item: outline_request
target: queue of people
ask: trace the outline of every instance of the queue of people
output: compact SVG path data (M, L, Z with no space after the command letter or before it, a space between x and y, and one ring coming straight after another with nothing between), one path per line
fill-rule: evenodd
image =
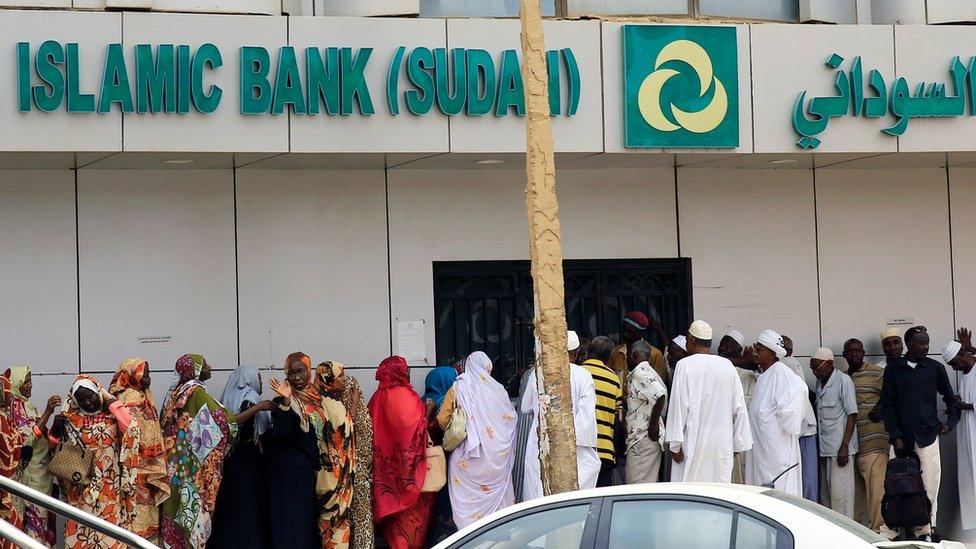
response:
M0 375L0 473L134 532L166 548L312 547L372 549L379 534L392 549L428 548L479 519L515 503L543 496L538 427L547 410L540 370L523 371L515 399L492 376L492 361L478 350L457 363L429 371L422 396L411 387L408 364L401 356L388 357L377 368L378 389L365 405L358 385L339 362L325 361L317 365L300 351L285 357L283 380L268 381L275 398L264 401L262 375L255 366L238 366L217 399L206 386L212 369L202 355L187 354L177 359L174 377L160 410L150 389L150 367L144 359L127 359L120 364L107 390L92 376L78 375L65 398L51 396L42 412L30 403L33 386L29 367L13 368ZM808 364L816 383L808 385L788 337L764 329L751 344L735 329L721 337L714 355L712 327L698 319L682 334L670 339L641 312L627 313L623 341L566 334L579 488L663 481L743 483L771 487L819 502L893 539L881 513L888 457L917 456L931 509L930 522L904 535L933 539L941 477L939 438L958 425L959 493L964 528L976 527L976 416L972 413L976 390L976 349L965 327L943 348L942 359L959 374L959 396L954 393L944 366L928 357L929 337L925 327L881 332L885 365L866 363L863 342L851 338L843 346L847 372L836 369L831 349L815 349ZM0 517L49 547L58 541L54 514L0 491ZM65 548L123 546L78 522L68 521L63 536ZM654 328L666 341L663 353L644 338ZM945 402L944 422L935 404L939 397Z

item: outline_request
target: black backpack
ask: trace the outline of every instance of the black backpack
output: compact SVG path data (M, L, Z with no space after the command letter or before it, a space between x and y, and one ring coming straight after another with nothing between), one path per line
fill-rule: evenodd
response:
M882 499L881 510L883 518L888 527L894 529L928 525L930 521L931 503L925 491L921 473L920 462L917 456L897 458L888 461L884 483L885 493Z

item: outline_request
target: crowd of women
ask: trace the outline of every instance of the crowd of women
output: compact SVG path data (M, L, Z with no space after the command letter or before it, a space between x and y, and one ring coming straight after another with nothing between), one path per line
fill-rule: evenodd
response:
M310 357L297 351L284 359L284 380L270 379L274 400L262 400L262 377L257 367L241 365L233 372L218 401L206 385L212 369L202 355L187 354L177 359L173 381L159 410L150 388L150 365L143 359L128 359L120 364L107 390L91 375L78 375L65 400L51 395L43 412L31 404L32 382L29 367L12 368L0 375L0 473L41 492L52 495L167 548L373 548L377 531L393 549L429 548L461 527L514 502L511 478L517 416L504 388L490 376L492 362L480 351L454 366L436 368L429 374L423 398L412 389L406 360L397 356L386 358L375 372L380 386L365 406L356 379L345 374L343 364L328 360L313 368ZM55 515L0 491L0 516L48 547L57 544ZM122 548L123 544L69 519L63 532L65 548ZM465 426L446 462L440 446L452 423Z

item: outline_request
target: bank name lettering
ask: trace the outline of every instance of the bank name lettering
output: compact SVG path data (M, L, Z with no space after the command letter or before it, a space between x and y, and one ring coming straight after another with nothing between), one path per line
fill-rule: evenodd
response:
M895 118L895 124L880 131L892 136L899 136L905 133L912 118L964 117L967 103L970 116L976 116L976 57L971 57L965 65L957 55L950 63L949 74L952 85L952 95L947 94L947 85L941 82L917 83L913 94L905 77L898 77L889 88L879 69L872 69L865 78L860 57L854 57L848 71L839 68L845 59L834 52L826 61L826 66L837 71L833 82L837 95L806 99L807 91L799 93L791 118L793 129L799 137L796 143L802 149L816 149L822 142L817 136L825 131L830 119L848 115L856 117L878 118L890 115Z
M281 46L275 54L263 46L240 46L238 53L240 115L278 115L288 112L301 115L376 115L375 93L383 93L389 114L396 116L404 112L421 117L435 110L447 116L464 115L524 116L525 110L521 65L516 50L504 50L497 58L485 49L397 47L387 68L384 91L369 88L366 70L375 57L373 48ZM223 53L211 42L194 48L185 44L134 45L130 62L121 43L108 44L103 62L101 83L96 90L83 90L79 80L82 69L79 59L79 44L50 40L37 45L21 41L17 46L18 109L21 113L65 110L70 113L108 113L115 109L124 113L211 114L219 108L225 92L214 78L216 72L226 70ZM553 115L573 116L578 111L581 87L580 70L571 48L547 51L550 109Z

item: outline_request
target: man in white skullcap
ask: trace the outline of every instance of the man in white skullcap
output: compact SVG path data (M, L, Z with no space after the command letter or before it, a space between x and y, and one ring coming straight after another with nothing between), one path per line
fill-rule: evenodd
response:
M821 503L852 519L854 511L854 465L852 461L858 450L858 439L854 436L858 413L858 408L853 381L847 374L834 368L834 356L832 350L822 347L814 352L810 360L810 368L818 380L817 401L817 413L820 436L820 461L822 474Z
M747 408L751 400L758 377L758 366L754 361L751 353L745 353L745 337L741 332L733 329L723 336L719 343L717 351L718 356L725 358L731 361L739 377L743 390L744 398ZM743 453L735 453L732 477L732 483L742 484L745 482L745 457Z
M732 363L727 359L710 354L713 331L705 321L696 320L688 330L686 345L689 355L677 363L671 390L665 437L673 456L671 481L700 482L731 482L734 453L749 450L753 443L748 415L741 384Z
M803 419L807 390L806 384L784 364L778 360L786 355L781 336L773 330L764 330L759 336L755 346L761 371L752 402L749 407L749 416L753 431L754 444L751 452L746 457L746 483L757 486L772 484L775 488L797 496L802 496L802 485L800 467L801 459L799 440Z
M957 402L962 415L957 427L956 443L957 447L957 474L959 490L959 502L961 518L961 529L966 530L976 529L976 415L973 404L976 400L976 373L974 367L976 360L971 340L971 331L961 327L958 334L960 341L950 341L942 351L942 359L957 372L958 385Z
M668 346L666 347L665 358L668 366L671 380L673 378L673 373L677 364L677 362L684 358L688 355L686 337L683 335L679 335L672 339Z
M597 440L595 388L593 378L587 370L575 364L580 343L578 336L573 330L567 333L567 344L575 432L579 489L595 488L601 464L596 450ZM538 440L538 423L540 415L540 400L536 374L540 369L536 368L529 374L528 387L521 402L520 413L533 413L533 422L526 445L522 501L526 501L543 496Z

